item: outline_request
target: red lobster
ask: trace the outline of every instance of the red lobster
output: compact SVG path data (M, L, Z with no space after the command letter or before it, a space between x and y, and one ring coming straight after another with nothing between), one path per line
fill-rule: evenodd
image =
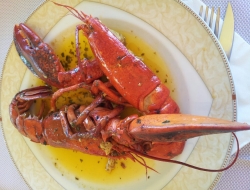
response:
M53 92L47 85L24 90L16 94L10 105L10 111L11 121L21 134L31 139L31 141L42 144L71 149L94 155L105 156L115 159L124 158L128 157L135 161L137 161L146 167L152 169L145 164L143 160L138 159L142 156L157 160L176 163L192 167L196 169L208 171L222 171L230 167L234 162L225 168L218 170L203 169L170 159L181 153L184 147L183 140L186 140L187 136L192 137L199 135L244 130L249 130L250 126L246 124L198 116L175 114L155 114L139 117L136 115L132 115L121 120L119 116L124 106L118 106L114 108L110 102L100 95L88 106L81 106L74 104L66 106L55 112L52 112L42 119L43 106L37 116L26 116L26 112L29 112L30 107L36 99L50 97ZM80 124L76 127L71 126L75 121ZM82 88L89 88L89 85L83 85Z
M47 87L40 87L20 92L14 98L10 106L10 115L12 122L22 134L30 138L35 142L79 150L88 154L105 155L112 157L130 157L134 159L132 153L163 161L177 162L169 160L182 152L186 139L207 134L222 133L250 129L249 125L202 117L179 114L179 108L175 101L169 96L169 91L143 62L132 54L117 38L113 33L97 19L80 12L69 6L57 4L65 7L76 17L85 23L77 26L76 33L81 30L89 41L90 46L95 56L95 60L80 60L80 53L78 45L78 35L76 35L76 51L78 59L78 67L71 71L65 72L58 58L48 44L44 43L34 32L24 24L16 25L14 29L14 40L17 50L23 61L33 73L49 84L60 89L52 95L52 90ZM70 105L66 111L61 110L57 111L55 104L56 99L65 91L73 90L79 88L87 88L98 98L87 108ZM27 111L34 99L46 97L53 95L51 101L52 112L42 121L32 117L26 118L23 114ZM122 105L129 104L143 112L150 115L140 117L133 115L121 120L117 117L122 109L121 106L113 107L102 105L107 100ZM111 143L108 153L99 148L100 144ZM99 79L103 74L110 80L106 84ZM90 127L85 123L91 123ZM102 100L104 95L106 100Z

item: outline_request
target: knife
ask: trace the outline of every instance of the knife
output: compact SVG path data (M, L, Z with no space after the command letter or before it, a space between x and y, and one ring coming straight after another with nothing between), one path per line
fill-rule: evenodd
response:
M229 1L227 8L223 24L219 40L227 56L228 60L230 60L231 52L233 44L234 36L234 16L231 4Z

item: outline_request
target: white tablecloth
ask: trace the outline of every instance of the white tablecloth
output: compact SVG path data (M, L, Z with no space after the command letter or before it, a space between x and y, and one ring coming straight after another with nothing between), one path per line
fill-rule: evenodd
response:
M1 25L0 36L0 40L1 44L0 49L0 70L1 70L10 44L12 40L13 27L15 23L23 22L35 8L39 6L44 0L26 0L28 1L1 0L0 5L0 21ZM220 181L216 187L216 189L238 189L245 190L250 189L250 144L249 144L243 148L239 159L234 167L224 173ZM6 146L2 130L0 130L0 166L1 170L0 175L0 190L10 190L29 189L27 185L22 178L11 159ZM236 32L240 34L244 40L250 43L250 2L247 0L238 0L236 1L232 1L232 5L235 13L235 20ZM248 49L243 49L240 51L233 50L231 61L232 61L232 70L234 77L239 81L239 85L245 81L249 81L250 63L250 45ZM243 98L243 102L238 102L243 105L238 115L238 120L242 122L249 122L249 118L247 118L247 112L249 117L250 109L246 106L244 106L244 96ZM218 7L219 5L222 9L222 19L224 15L227 3L227 0L203 0L208 5ZM249 69L242 73L237 69L241 62L235 64L235 60L240 60L240 56L248 54L248 65L242 65ZM191 7L196 11L198 11L201 3L199 0L183 0L184 3L190 3ZM236 92L243 94L250 99L250 86L247 87L248 91ZM234 44L234 48L238 50L242 48L242 43ZM242 39L239 35L236 37ZM241 42L245 45L243 39ZM246 140L242 146L246 144ZM240 114L244 112L246 114Z

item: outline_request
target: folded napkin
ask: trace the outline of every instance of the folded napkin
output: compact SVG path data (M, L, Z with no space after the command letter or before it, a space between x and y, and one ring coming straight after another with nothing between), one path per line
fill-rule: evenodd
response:
M250 124L250 74L249 76L250 70L250 45L246 42L235 32L232 52L230 60L230 66L232 73L236 90L237 100L237 121L239 122L246 123ZM240 148L241 148L250 142L250 131L245 131L236 133L240 144ZM205 4L199 0L182 0L185 4L198 14L200 9L200 6ZM236 143L234 143L231 154L234 154L236 151ZM224 20L221 20L221 25Z

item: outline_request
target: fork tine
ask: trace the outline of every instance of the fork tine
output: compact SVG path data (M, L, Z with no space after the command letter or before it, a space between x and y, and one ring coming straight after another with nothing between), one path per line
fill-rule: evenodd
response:
M208 20L208 13L209 9L207 5L206 7L205 14L205 18L204 19L206 23Z
M199 14L202 18L203 12L203 5L201 5L199 13Z
M209 27L212 28L213 22L214 11L214 7L212 7L210 17Z
M217 38L218 38L219 30L220 14L220 7L218 7L217 14L217 16L215 26L214 32Z

